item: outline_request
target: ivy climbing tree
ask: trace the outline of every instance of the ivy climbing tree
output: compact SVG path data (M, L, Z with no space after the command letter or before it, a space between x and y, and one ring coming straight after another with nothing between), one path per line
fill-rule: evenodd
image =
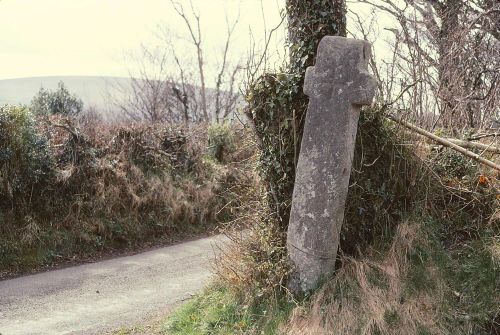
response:
M318 43L326 35L346 36L346 13L345 0L286 0L286 10L288 18L288 37L289 61L285 68L278 73L267 73L261 76L250 85L247 94L248 107L247 114L253 121L261 148L261 172L267 193L267 198L273 218L284 231L288 224L291 201L295 177L295 169L298 158L308 100L302 90L306 68L314 64Z

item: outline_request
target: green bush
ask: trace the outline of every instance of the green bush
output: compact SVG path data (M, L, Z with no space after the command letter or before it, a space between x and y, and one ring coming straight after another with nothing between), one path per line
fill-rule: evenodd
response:
M225 152L234 150L234 143L233 134L230 127L226 122L222 124L213 124L209 126L208 130L208 134L209 154L219 162L221 163L224 162L224 156Z
M68 116L75 116L80 114L83 109L83 103L81 99L68 91L63 82L59 82L58 88L54 91L47 90L42 87L35 97L33 99L30 106L33 112L38 115L56 115L56 114Z
M19 202L24 198L26 194L32 194L38 190L38 186L47 181L53 170L53 162L48 150L48 139L37 132L35 125L35 118L28 108L15 106L2 106L0 109L0 199L2 199L2 204L13 203L20 205Z

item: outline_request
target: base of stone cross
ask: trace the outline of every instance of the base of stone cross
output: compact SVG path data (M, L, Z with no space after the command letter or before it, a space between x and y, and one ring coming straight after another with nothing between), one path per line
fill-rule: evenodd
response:
M309 265L304 268L303 267L301 272L295 271L292 272L289 278L288 285L288 289L294 294L299 294L306 293L316 288L321 284L333 276L335 268L336 258L336 253L329 256L320 257L309 254L300 250L296 250L294 253L294 264L300 263ZM293 247L288 244L288 248ZM320 272L321 276L317 276Z
M368 62L371 56L370 44L365 41L340 37L326 36L320 41L315 66L307 69L303 92L310 97L304 128L296 174L287 239L288 254L295 271L289 281L289 288L296 293L306 292L314 289L334 272L341 227L344 219L344 213L354 152L356 134L361 105L370 104L374 96L376 85L374 78L368 73Z

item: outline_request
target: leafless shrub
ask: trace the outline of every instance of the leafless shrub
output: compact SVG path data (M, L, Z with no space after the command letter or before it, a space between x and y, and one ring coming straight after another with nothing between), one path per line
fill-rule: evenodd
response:
M126 116L135 121L145 120L151 122L165 121L170 122L182 122L187 125L194 122L221 122L229 118L236 110L240 95L237 87L241 68L240 63L232 64L229 59L235 29L239 21L239 17L231 21L227 18L227 31L220 54L220 63L215 66L206 63L204 56L206 46L204 42L201 24L202 17L191 1L187 4L171 0L172 7L185 26L187 33L187 38L177 37L167 25L159 26L155 34L160 45L155 47L142 47L140 53L131 57L139 66L137 73L131 72L132 82L131 87L121 87L128 97L128 102L118 104ZM216 76L212 85L208 85L207 70L209 66L215 70ZM189 53L195 53L195 59L190 57ZM182 49L186 47L188 51Z
M465 128L475 131L490 128L499 117L500 94L498 87L500 72L498 65L500 57L499 27L494 18L500 12L500 7L494 1L451 1L409 0L401 1L385 0L379 1L361 0L372 7L372 15L390 15L397 23L398 28L384 27L386 31L394 33L390 43L391 51L391 60L382 60L382 65L374 72L382 84L380 88L382 104L391 105L407 113L411 119L428 129L443 127L456 133ZM373 41L376 29L355 13L351 13L357 28L354 34Z

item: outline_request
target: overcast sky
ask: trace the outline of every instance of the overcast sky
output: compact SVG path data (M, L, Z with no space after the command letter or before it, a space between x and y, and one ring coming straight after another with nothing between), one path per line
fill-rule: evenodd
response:
M0 79L40 76L83 75L123 76L129 75L130 65L123 60L125 54L138 48L141 43L152 45L158 43L153 33L159 24L168 25L177 35L186 36L185 27L172 9L169 0L0 0ZM216 62L215 56L218 55L226 33L226 15L231 21L240 16L240 22L233 40L232 57L242 57L250 42L249 28L257 38L262 38L264 33L264 22L259 0L193 0L194 5L200 12L206 46L205 56L208 63ZM273 28L280 20L280 11L285 0L263 0L267 28ZM180 0L185 4L188 0Z
M185 36L185 28L171 8L169 0L0 0L0 79L34 76L63 75L95 75L128 76L128 70L123 58L125 53L135 49L142 43L149 44L157 43L153 33L158 24L165 24L178 31L178 35ZM226 15L232 21L240 14L240 22L233 40L233 53L244 53L249 43L249 26L256 36L262 36L264 28L259 0L192 0L201 13L204 38L207 44L205 53L208 62L214 61L211 56L217 54L226 33ZM263 0L267 26L271 26L280 20L279 12L281 0Z

